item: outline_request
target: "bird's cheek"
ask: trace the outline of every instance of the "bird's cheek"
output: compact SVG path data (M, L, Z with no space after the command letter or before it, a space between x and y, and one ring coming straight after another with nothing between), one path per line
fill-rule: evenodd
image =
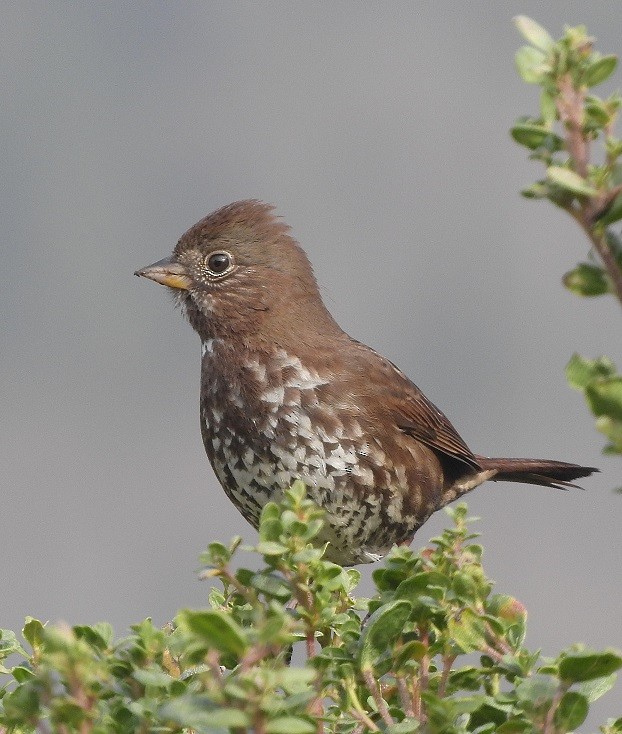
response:
M215 312L217 308L216 300L211 293L204 291L200 291L192 294L192 298L197 308L208 318L213 318Z

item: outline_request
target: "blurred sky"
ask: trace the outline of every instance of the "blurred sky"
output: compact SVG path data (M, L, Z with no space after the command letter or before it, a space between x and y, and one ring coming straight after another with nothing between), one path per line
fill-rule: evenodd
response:
M559 37L564 24L586 23L602 52L621 52L622 2L606 2L289 2L77 3L60 1L4 3L0 48L3 71L0 143L6 180L0 202L3 226L0 343L0 461L2 470L0 627L20 628L25 614L74 623L110 620L119 632L148 615L163 624L182 606L203 605L209 588L195 580L199 554L209 541L241 533L250 541L256 537L214 480L201 444L198 417L200 343L161 287L132 277L135 269L169 254L177 239L193 222L225 203L252 196L275 204L309 254L328 305L344 329L394 360L448 416L476 453L565 459L602 467L599 477L584 481L586 491L557 491L521 485L486 484L467 498L485 546L485 566L501 592L514 594L530 609L528 644L552 654L573 641L622 647L620 566L622 498L611 490L621 484L621 460L600 456L602 444L580 396L565 385L563 367L575 349L591 357L605 352L622 364L620 307L612 300L582 301L562 289L560 276L588 253L585 239L563 211L522 199L517 192L542 172L507 135L515 117L537 111L537 89L519 81L512 59L521 41L510 20L517 12L532 15ZM448 522L439 512L420 531L414 543L422 545ZM612 693L598 707L598 720L622 713Z

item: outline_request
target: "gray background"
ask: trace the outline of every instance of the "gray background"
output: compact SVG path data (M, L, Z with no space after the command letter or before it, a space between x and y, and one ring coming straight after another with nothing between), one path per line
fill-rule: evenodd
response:
M132 277L133 270L168 254L181 233L206 213L237 198L256 197L275 203L312 259L327 303L344 328L397 362L446 413L476 452L566 459L601 466L602 474L569 493L518 485L487 484L468 497L485 545L485 565L500 591L519 597L530 610L529 645L551 654L579 639L592 646L622 646L620 558L620 460L599 455L602 442L580 396L566 386L562 369L573 351L622 359L619 339L622 313L613 299L582 301L563 290L559 277L587 252L586 240L563 212L519 198L518 190L541 173L506 133L516 116L537 111L537 89L522 84L514 70L513 55L521 41L510 20L515 13L529 13L559 35L564 24L586 23L604 52L621 51L622 4L618 2L436 2L260 2L108 3L32 2L4 4L0 49L3 67L1 144L4 163L0 375L1 536L3 543L1 626L19 628L25 614L75 623L111 620L120 633L147 614L164 624L180 606L205 604L208 587L196 581L197 556L210 540L255 535L225 498L206 463L198 427L199 342L160 287ZM448 522L439 512L417 535L420 546ZM622 712L613 693L597 709L599 719Z

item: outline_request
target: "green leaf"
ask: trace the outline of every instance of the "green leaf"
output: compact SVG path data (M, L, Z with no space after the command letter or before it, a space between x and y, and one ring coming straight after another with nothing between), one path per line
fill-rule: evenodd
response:
M132 676L145 687L155 687L168 689L175 680L167 673L155 666L147 669L137 669L133 671Z
M553 183L563 189L577 195L584 196L595 196L597 192L589 183L578 174L570 169L557 166L550 166L547 170L547 178Z
M15 666L10 671L13 676L18 683L22 683L33 678L35 675L31 669L21 666Z
M573 691L569 691L564 694L554 715L554 721L558 729L565 732L569 731L573 731L584 722L589 711L589 705L586 697L579 693Z
M603 378L589 383L585 388L585 395L591 409L595 416L605 416L613 419L617 421L622 421L622 376L614 376L616 377Z
M598 85L608 79L614 71L617 65L617 57L614 55L608 55L600 58L588 66L583 75L583 83L590 88Z
M233 728L246 728L252 725L248 714L236 708L226 708L217 706L205 696L197 694L184 696L173 699L159 709L159 717L165 721L173 721L184 727L190 728L201 734L211 734L215 732L223 733Z
M382 606L373 613L366 624L359 643L358 658L359 665L362 670L372 670L374 664L390 647L401 634L410 614L412 607L408 600L395 600Z
M3 722L5 718L21 721L27 720L28 717L34 717L39 710L39 694L36 680L32 680L20 685L12 691L6 694L2 700L3 708Z
M562 680L573 682L580 682L608 676L622 667L622 657L614 651L595 652L585 651L566 653L559 661L559 675Z
M113 633L112 626L106 623L101 623L92 626L84 625L77 625L72 628L77 638L85 641L93 648L99 650L105 650L111 642L113 637Z
M463 652L467 653L481 650L486 643L486 635L487 631L485 622L476 614L472 610L467 608L462 611L459 616L453 617L448 621L448 631L450 636Z
M611 675L578 684L577 688L587 699L591 703L597 700L610 690L615 685L617 678L616 674L612 673Z
M596 428L608 438L611 443L607 445L603 448L603 453L609 455L622 454L622 422L610 418L606 416L601 416L596 419ZM622 487L618 491L622 492Z
M395 669L399 670L413 661L421 661L428 652L428 646L418 640L411 640L400 646L395 657Z
M520 15L513 18L515 26L524 38L535 47L544 51L548 51L554 46L554 41L548 32L534 20L524 15Z
M292 595L291 589L281 577L275 574L263 573L257 573L252 576L249 583L259 592L269 597L272 597L284 602L290 599Z
M497 727L495 730L497 734L531 734L535 731L531 722L525 719L514 717L509 719L504 723Z
M511 137L518 143L532 150L535 150L543 146L552 151L560 150L563 146L563 139L544 126L533 123L518 123L511 128Z
M277 503L273 502L268 502L263 508L261 513L260 520L260 524L267 520L276 520L280 519L281 509Z
M28 658L27 653L19 643L15 634L13 631L6 629L0 629L0 661L12 654L16 653Z
M279 543L274 541L265 540L258 543L256 547L257 552L265 556L280 556L287 552L287 547Z
M304 483L300 480L296 480L287 491L286 493L296 506L298 504L305 498L306 492L306 488Z
M182 610L178 617L179 623L203 640L208 646L213 647L225 653L231 653L237 656L243 655L247 648L247 642L242 629L237 624L230 615L218 610L195 611L191 610Z
M570 386L576 389L583 390L592 380L604 377L615 375L616 371L615 365L608 357L602 356L595 360L587 359L576 353L571 358L566 366L566 378Z
M611 204L598 219L599 224L610 225L622 219L622 192L615 197L615 198Z
M201 563L205 565L215 566L215 567L220 568L227 564L230 559L230 551L225 545L219 542L210 543L206 552L201 557Z
M271 720L266 724L265 731L269 734L313 734L316 730L316 725L305 718L294 716L281 716Z
M550 187L543 181L539 181L525 188L520 192L523 197L530 199L539 199L548 198L550 194Z
M421 730L421 724L416 718L406 717L402 721L392 724L385 730L387 734L411 734Z
M427 571L419 573L413 575L401 582L396 590L395 595L397 599L406 599L412 602L417 602L423 594L438 600L442 599L450 584L449 578L437 571Z
M44 630L44 625L38 620L31 617L26 617L26 621L22 630L22 634L31 646L33 650L39 649L42 643ZM0 639L2 639L2 635L0 635Z
M600 126L606 125L610 121L611 116L604 104L602 100L596 97L591 96L586 99L585 106L585 110L592 119L592 121Z
M526 83L537 84L543 81L546 73L548 69L545 64L545 55L540 51L530 46L522 46L517 52L515 56L515 64L518 72L521 77Z
M552 125L557 120L558 115L555 98L552 94L545 89L542 89L540 97L540 110L542 119L545 124Z
M594 265L587 263L580 263L575 269L566 273L563 277L563 283L566 288L577 295L585 297L591 297L603 295L610 291L609 281L605 272L600 266Z
M559 687L559 682L551 676L539 674L520 681L516 687L516 695L524 710L528 712L548 711Z

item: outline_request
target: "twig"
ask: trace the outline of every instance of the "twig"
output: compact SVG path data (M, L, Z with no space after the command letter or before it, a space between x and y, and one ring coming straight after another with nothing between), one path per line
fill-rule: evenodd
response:
M390 713L386 702L382 696L379 684L375 679L371 670L368 669L361 671L366 684L370 691L378 709L380 715L387 726L393 725L394 721Z
M557 80L558 93L556 104L560 120L565 130L565 146L573 165L574 170L584 179L589 175L590 141L583 129L585 90L574 86L570 73L566 73ZM622 305L622 271L618 265L606 239L604 232L596 232L594 225L595 220L622 190L622 186L618 185L603 195L598 194L585 200L580 208L564 207L579 224L586 234L602 262L610 278L616 298Z
M556 734L556 728L554 722L554 716L556 711L563 696L566 691L566 687L562 686L559 687L554 696L549 709L547 712L542 733L543 734Z
M575 165L575 170L582 178L586 178L588 174L589 150L589 142L583 133L583 105L585 97L585 92L574 87L571 75L567 73L560 77L557 83L559 92L556 100L559 117L567 132L566 139L566 147Z
M353 718L361 722L361 726L365 727L370 730L374 732L380 731L378 727L366 714L364 711L352 708L349 712ZM358 728L354 730L356 732Z
M618 265L612 252L606 240L604 233L599 236L596 234L590 221L587 221L584 217L573 215L583 229L590 240L603 263L611 280L615 295L622 305L622 271Z
M401 676L396 676L397 686L401 702L405 715L409 717L415 717L414 704L413 698L407 684L406 680Z
M443 668L440 681L439 683L438 694L441 698L445 696L447 685L451 671L451 668L457 656L455 655L448 655L443 658Z

